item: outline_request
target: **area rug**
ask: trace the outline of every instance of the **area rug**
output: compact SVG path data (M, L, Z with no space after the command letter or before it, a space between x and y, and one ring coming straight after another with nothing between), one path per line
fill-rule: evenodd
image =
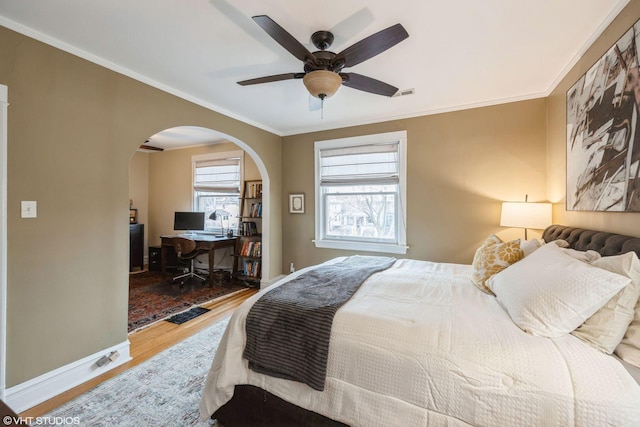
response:
M199 420L199 404L206 377L220 340L228 322L228 317L140 364L101 384L39 419L51 422L38 425L57 426L75 425L97 427L190 426L206 427L211 425L208 420Z
M165 321L175 324L180 325L210 311L209 309L202 307L193 307L193 308L185 312L180 313L170 317Z
M188 310L193 307L245 288L239 284L232 284L228 286L204 284L199 280L195 279L188 280L182 285L173 282L171 275L163 275L158 272L145 272L130 275L129 294L128 331L131 332L181 312Z

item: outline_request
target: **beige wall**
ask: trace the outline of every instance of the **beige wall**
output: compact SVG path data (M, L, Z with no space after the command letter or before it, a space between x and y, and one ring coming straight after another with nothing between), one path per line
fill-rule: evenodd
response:
M436 261L470 263L476 247L491 233L514 233L520 238L522 230L504 230L498 226L502 201L521 201L528 193L530 201L546 200L546 142L545 121L546 103L544 99L529 101L334 130L285 137L283 152L283 193L305 193L305 214L288 214L287 197L283 197L283 271L287 271L290 261L298 268L350 253L346 251L315 248L312 242L314 235L314 141L402 130L407 130L407 182L407 242L410 247L406 257Z
M640 236L640 213L590 212L566 211L566 192L566 91L600 58L640 17L640 0L632 0L628 5L589 49L554 90L548 99L548 149L547 153L548 161L548 195L550 200L554 202L554 219L556 223L633 235Z
M127 340L129 160L141 142L161 130L182 125L199 126L219 131L261 160L270 184L269 196L273 202L267 219L271 228L268 250L270 275L278 275L281 263L281 137L196 105L4 28L0 27L0 81L9 87L8 136L8 238L7 386L10 387ZM38 219L20 219L20 200L38 201Z

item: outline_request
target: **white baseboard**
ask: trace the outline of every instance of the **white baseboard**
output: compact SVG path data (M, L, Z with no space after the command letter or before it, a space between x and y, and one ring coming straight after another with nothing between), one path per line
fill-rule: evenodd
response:
M260 285L260 289L263 289L268 287L275 283L286 276L287 275L280 275L276 277L269 280L261 280Z
M105 349L79 360L7 389L5 393L5 401L15 412L19 413L39 404L91 379L131 360L130 351L130 344L128 340L124 342ZM104 356L110 355L114 351L119 351L119 356L116 360L100 367L95 363Z

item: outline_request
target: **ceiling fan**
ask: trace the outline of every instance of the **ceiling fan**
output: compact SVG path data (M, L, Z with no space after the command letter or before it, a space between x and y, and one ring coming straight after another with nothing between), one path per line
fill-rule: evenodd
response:
M268 16L264 15L258 15L251 18L277 42L289 52L304 63L304 72L281 74L245 80L238 82L242 86L272 82L291 79L302 79L305 86L311 95L322 100L333 95L342 85L370 93L391 97L399 90L394 86L360 74L348 72L342 72L343 68L352 67L381 53L409 37L408 33L401 24L394 25L367 37L338 53L326 50L333 44L334 36L330 31L318 31L312 34L311 41L320 50L312 53L290 34Z

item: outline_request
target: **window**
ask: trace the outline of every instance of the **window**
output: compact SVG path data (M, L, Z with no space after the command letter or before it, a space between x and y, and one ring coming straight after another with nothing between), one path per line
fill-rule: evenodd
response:
M406 188L406 131L388 133L325 141L317 141L315 145L316 191L316 247L395 253L406 253L406 205L405 200Z
M218 233L225 230L238 228L238 218L240 187L242 176L242 168L243 152L239 151L193 157L193 194L194 200L193 205L194 211L200 211L205 212L205 230ZM218 216L216 220L208 219L215 210Z

